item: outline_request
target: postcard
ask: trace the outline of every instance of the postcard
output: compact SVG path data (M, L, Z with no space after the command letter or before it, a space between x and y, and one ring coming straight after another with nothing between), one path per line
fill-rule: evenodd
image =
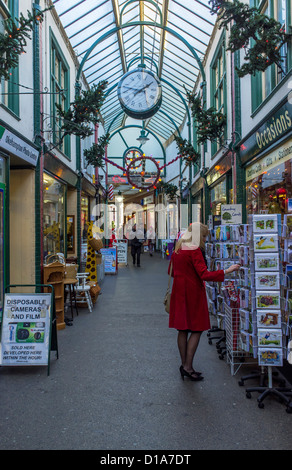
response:
M263 251L272 252L278 252L279 248L279 244L278 235L276 234L256 234L258 233L254 234L254 251L257 252L265 252Z
M275 253L270 253L260 254L256 253L255 256L255 271L279 271L279 255Z
M262 310L258 309L257 312L257 327L260 328L281 328L281 310L277 310L269 309Z
M280 291L256 291L256 308L265 309L263 308L275 309L280 308L280 302L281 300L280 295Z

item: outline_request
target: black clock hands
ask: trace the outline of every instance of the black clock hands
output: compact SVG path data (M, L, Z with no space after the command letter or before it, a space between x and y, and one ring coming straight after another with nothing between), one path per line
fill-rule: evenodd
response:
M144 86L144 87L139 90L137 90L134 94L135 97L137 94L143 92L141 91L145 91L148 87L152 85L152 83L150 83Z

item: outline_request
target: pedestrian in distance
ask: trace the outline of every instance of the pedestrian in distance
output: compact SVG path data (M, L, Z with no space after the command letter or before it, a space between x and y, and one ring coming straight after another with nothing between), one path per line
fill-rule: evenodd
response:
M151 227L147 230L146 237L148 241L148 246L149 254L152 258L153 255L155 242L155 232L152 226L149 226Z
M140 261L142 244L144 243L145 239L144 231L136 227L135 223L132 228L132 231L130 235L131 245L131 253L133 261L133 265L135 265L137 259L137 267L141 267Z
M172 266L173 284L170 303L169 323L169 327L177 329L178 333L177 340L177 344L181 359L180 373L183 380L186 377L193 381L198 381L203 379L202 373L197 371L193 367L193 362L199 343L202 332L211 328L205 286L205 281L222 282L225 275L238 270L241 265L235 264L225 270L209 271L207 265L205 254L205 244L208 234L208 227L200 223L196 222L191 224L176 244L175 249L171 257L168 270L169 275Z

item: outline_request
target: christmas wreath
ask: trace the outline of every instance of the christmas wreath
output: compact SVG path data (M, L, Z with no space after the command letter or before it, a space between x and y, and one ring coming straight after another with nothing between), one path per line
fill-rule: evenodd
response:
M191 112L196 121L197 133L197 140L198 144L204 143L208 140L212 141L216 140L220 140L224 134L226 123L226 116L220 111L218 111L213 107L208 108L207 110L203 109L201 99L198 94L193 93L186 90L187 98L191 108Z
M99 112L101 107L104 102L105 98L104 90L106 89L108 82L106 81L100 81L96 86L95 84L88 90L82 90L80 95L78 95L73 103L71 103L68 110L63 110L60 104L56 103L57 113L61 123L61 130L63 133L62 139L67 135L73 134L83 139L93 134L94 130L90 124L97 124L100 120Z
M281 65L283 61L281 49L283 45L287 43L292 35L286 33L281 23L270 17L261 13L259 9L255 7L251 8L248 5L236 0L232 2L224 0L210 0L212 14L217 14L220 22L219 28L226 27L231 23L229 41L227 50L234 52L243 48L245 51L244 63L240 68L236 68L239 78L249 74L254 74L258 71L265 71L270 65L275 64L284 72Z
M27 19L21 12L20 18L14 20L11 16L3 21L4 33L0 32L0 81L2 77L7 81L11 75L11 69L18 67L19 55L25 52L25 47L27 44L27 39L31 39L30 34L35 23L41 23L43 20L45 12L53 8L52 6L41 11L33 10L33 12L27 11Z
M197 163L200 157L200 153L196 151L192 145L188 142L189 141L178 136L174 136L174 139L177 145L180 154L187 165L191 165L193 163Z

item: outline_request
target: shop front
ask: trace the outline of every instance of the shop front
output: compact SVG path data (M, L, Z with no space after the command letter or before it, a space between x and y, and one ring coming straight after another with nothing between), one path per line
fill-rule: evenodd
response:
M247 214L265 213L269 214L276 213L284 214L292 210L292 110L292 106L286 99L280 105L245 141L241 143L240 154L242 163L245 163L246 171L246 182Z
M61 253L66 256L77 256L78 240L77 234L78 208L78 197L77 186L78 178L76 174L60 160L51 154L46 152L44 161L43 182L43 199L42 216L43 224L42 263L49 261L51 255Z
M35 284L35 178L36 174L35 169L38 162L39 152L34 144L0 120L0 312L2 311L3 287L9 284Z
M210 207L206 214L211 215L213 220L214 224L221 224L221 206L225 204L232 204L233 202L232 170L232 155L230 151L229 153L212 168L207 175L206 180L208 187Z

